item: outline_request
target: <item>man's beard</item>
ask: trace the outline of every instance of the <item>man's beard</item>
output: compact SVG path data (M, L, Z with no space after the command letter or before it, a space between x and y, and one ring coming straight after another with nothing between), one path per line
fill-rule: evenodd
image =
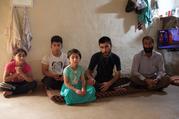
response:
M145 54L146 53L152 53L153 49L153 47L147 48L144 47Z
M104 57L106 57L110 56L111 52L111 51L103 53L102 53Z

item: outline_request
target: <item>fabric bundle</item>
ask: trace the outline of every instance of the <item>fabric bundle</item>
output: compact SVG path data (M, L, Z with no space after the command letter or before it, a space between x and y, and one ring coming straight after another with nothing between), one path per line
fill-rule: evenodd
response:
M137 15L138 22L136 26L137 29L140 30L146 26L144 25L150 25L152 22L152 18L150 6L148 0L128 0L125 10L126 12L130 12L135 11L135 12Z
M27 8L25 8L24 11L23 25L22 36L22 43L21 41L22 45L22 48L26 50L26 51L30 51L31 47L32 34L30 28L30 24L29 19L27 13Z
M29 19L27 15L27 8L24 8L23 23L22 25L20 22L20 18L16 7L12 7L11 12L11 20L9 25L8 34L9 40L8 38L7 46L8 52L12 53L13 54L16 50L18 48L22 48L28 52L30 50L31 46L32 34L30 30L30 26Z
M7 43L7 47L9 52L12 53L19 47L21 47L21 34L20 36L21 32L20 25L19 20L20 22L17 12L17 10L14 6L11 10L11 20L9 25L8 34L9 38Z

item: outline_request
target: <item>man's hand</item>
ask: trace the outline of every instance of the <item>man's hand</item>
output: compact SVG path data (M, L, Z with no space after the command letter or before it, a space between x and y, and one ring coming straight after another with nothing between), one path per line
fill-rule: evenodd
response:
M145 81L147 84L148 88L152 88L155 87L158 81L159 80L147 79Z
M112 84L110 83L112 82L107 81L109 82L105 82L101 83L100 90L103 92L107 91Z
M154 81L155 85L157 84L159 80L157 79L152 80Z

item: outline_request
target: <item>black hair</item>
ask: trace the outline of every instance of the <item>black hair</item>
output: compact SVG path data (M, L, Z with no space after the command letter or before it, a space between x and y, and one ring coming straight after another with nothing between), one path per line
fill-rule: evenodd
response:
M144 43L144 40L149 40L153 43L154 43L154 39L150 36L144 36L142 40L142 43Z
M21 48L19 48L15 50L13 54L14 56L19 53L22 52L26 55L24 56L27 56L27 52L23 49Z
M52 37L51 40L51 44L54 42L60 42L62 45L63 43L62 37L61 37L57 35L56 35Z
M81 54L79 50L78 49L74 49L74 48L70 50L69 50L67 54L67 56L68 60L70 56L74 53L79 55L79 56L81 60Z
M104 36L100 38L98 42L99 45L107 42L108 43L112 46L111 39L109 37L105 36Z

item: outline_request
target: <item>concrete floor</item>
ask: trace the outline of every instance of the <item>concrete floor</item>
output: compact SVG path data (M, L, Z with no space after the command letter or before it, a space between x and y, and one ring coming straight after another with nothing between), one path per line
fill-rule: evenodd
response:
M35 92L30 95L23 96L23 95L16 97L9 98L7 99L0 95L0 118L3 119L179 119L179 87L174 86L170 86L163 92L146 92L133 94L124 96L101 99L93 103L83 105L73 106L69 106L62 104L57 104L51 101L46 95L42 87Z

